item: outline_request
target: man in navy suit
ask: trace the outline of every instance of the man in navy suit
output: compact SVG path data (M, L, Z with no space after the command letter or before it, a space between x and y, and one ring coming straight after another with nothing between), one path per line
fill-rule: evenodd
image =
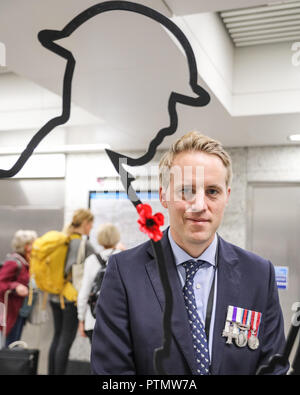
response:
M282 312L280 307L273 265L267 260L227 242L217 234L229 197L232 174L231 159L219 142L192 131L176 141L160 161L160 201L169 213L170 227L165 231L161 241L165 256L167 269L173 297L172 328L172 339L169 359L164 359L164 368L167 373L173 375L208 374L255 374L259 366L266 363L271 356L282 351L285 342ZM155 373L153 366L153 353L162 343L162 321L165 298L150 240L134 248L112 256L109 261L97 307L97 317L92 342L91 365L94 374L129 374L150 375ZM288 366L280 367L275 369L274 374L286 374Z

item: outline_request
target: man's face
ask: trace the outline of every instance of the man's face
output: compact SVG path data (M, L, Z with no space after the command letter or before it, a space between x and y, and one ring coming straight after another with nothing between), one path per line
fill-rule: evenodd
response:
M183 152L176 155L173 162L171 170L169 186L165 192L160 188L160 199L163 206L168 209L169 215L171 234L177 244L192 255L195 254L201 254L211 243L223 217L224 210L228 201L230 190L226 185L226 180L227 170L218 156L201 152Z

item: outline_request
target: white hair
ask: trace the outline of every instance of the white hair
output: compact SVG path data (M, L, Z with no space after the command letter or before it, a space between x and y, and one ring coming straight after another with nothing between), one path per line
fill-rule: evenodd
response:
M110 223L100 225L97 235L98 244L99 244L106 248L111 248L116 246L120 240L120 234L118 228L114 225Z
M16 252L22 255L24 255L25 251L25 248L26 244L32 243L37 237L37 233L35 231L31 230L19 230L14 234L11 245L14 252Z

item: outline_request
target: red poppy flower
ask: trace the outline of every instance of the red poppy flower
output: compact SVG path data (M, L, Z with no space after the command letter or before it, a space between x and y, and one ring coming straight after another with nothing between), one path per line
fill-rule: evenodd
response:
M139 228L142 232L146 233L149 237L155 241L159 241L162 237L163 234L159 228L161 226L164 224L164 217L162 213L157 213L152 216L152 209L150 205L146 204L139 204L136 208L139 214L138 225L139 223Z

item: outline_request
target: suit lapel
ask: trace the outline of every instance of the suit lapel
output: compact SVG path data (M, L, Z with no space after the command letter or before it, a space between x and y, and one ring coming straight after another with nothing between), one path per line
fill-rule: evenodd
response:
M187 316L183 295L182 288L175 263L173 255L168 238L168 231L166 230L161 241L164 253L167 269L169 281L172 289L173 300L172 323L172 333L193 374L196 372L196 366L190 329ZM153 252L151 244L148 250L148 252L153 259L146 264L146 268L162 310L163 311L165 303L165 298L164 291L162 286L156 261L153 257Z
M232 245L226 242L219 236L218 264L217 279L217 296L215 317L214 330L212 353L212 374L219 374L220 366L226 341L226 338L222 337L222 333L225 325L228 305L235 305L239 292L241 276L238 263L238 259Z

